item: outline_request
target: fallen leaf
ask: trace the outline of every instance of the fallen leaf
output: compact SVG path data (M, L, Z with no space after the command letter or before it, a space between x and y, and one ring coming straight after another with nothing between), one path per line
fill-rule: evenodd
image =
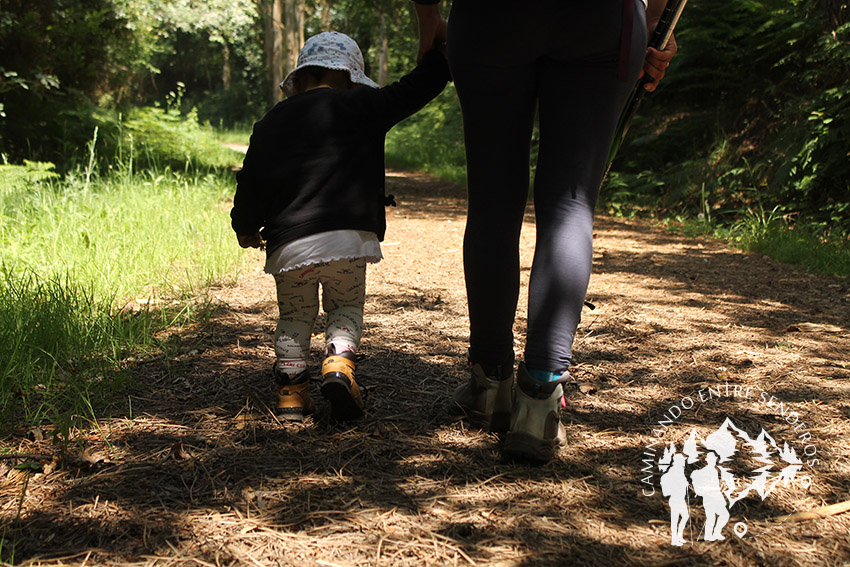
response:
M587 382L583 382L578 385L580 393L591 394L595 393L597 389L593 384Z
M193 458L193 455L187 450L183 446L182 442L179 441L172 446L170 455L174 458L178 460L189 460Z
M39 443L44 440L44 434L43 430L39 427L35 427L29 431L30 435L34 442Z
M59 469L60 463L59 457L55 456L48 462L43 462L43 466L42 470L43 474L48 475L55 471Z
M105 460L99 453L92 453L88 448L84 448L80 456L80 458L82 461L91 465L96 465L101 462Z

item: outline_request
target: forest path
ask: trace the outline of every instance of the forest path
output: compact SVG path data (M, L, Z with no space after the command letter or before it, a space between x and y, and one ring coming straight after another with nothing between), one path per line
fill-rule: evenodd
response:
M268 413L274 394L269 375L276 310L272 280L262 273L259 251L236 286L216 290L221 306L207 325L173 334L174 357L137 362L131 415L117 416L89 435L91 467L32 476L16 516L22 485L7 481L3 489L4 559L14 532L14 561L44 565L452 565L846 565L850 560L850 513L799 523L776 524L771 517L850 499L850 286L847 281L804 274L760 256L737 252L714 240L685 238L638 222L599 216L596 226L594 275L576 346L575 386L570 388L563 416L570 442L556 460L542 467L501 461L496 436L472 430L445 411L454 387L465 379L467 328L461 250L466 205L462 189L419 174L390 173L387 186L400 205L389 210L383 262L369 267L365 331L358 377L368 390L365 419L345 426L330 423L317 391L318 414L301 424L280 424ZM782 450L785 442L803 462L763 500L755 491L732 507L725 541L703 542L701 500L692 494L685 546L670 546L669 507L660 493L658 459L671 441L680 449L693 428L703 440L729 419L740 429L730 431L738 454L727 466L739 480L736 495L767 461L774 466L760 476L771 486L784 466L776 449L746 445L741 430L755 440L764 428ZM521 244L524 296L534 241L533 213L529 210ZM517 352L521 354L525 314L524 297L517 318ZM314 364L319 362L320 336L313 343Z

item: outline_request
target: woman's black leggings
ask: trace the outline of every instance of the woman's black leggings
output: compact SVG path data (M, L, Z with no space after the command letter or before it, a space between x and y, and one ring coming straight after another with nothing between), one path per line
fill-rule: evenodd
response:
M528 325L524 360L529 368L561 373L569 367L573 343L588 285L592 259L593 212L618 116L643 64L647 41L644 6L641 0L626 0L634 3L630 48L622 50L624 11L623 0L570 1L566 0L488 1L454 0L449 22L448 39L449 59L463 114L468 173L468 216L464 241L464 264L470 316L470 357L475 363L500 364L513 359L513 327L519 292L519 239L528 195L530 143L536 112L539 116L540 142L533 194L537 233L535 253L530 277ZM627 62L619 68L621 51L626 51Z

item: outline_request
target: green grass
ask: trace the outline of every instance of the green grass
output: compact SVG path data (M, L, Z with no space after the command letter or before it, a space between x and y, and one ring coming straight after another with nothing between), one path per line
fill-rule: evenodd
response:
M94 386L104 394L120 385L120 376L108 372L121 356L123 349L134 343L133 338L144 330L130 326L122 328L109 298L97 298L91 291L68 277L55 276L46 280L29 271L14 274L7 266L0 275L0 382L0 418L16 418L30 426L46 418L55 423L64 420L59 416L66 413L81 414L86 405L77 402L89 397ZM144 320L140 318L138 322L144 326Z
M146 171L130 175L119 174L87 183L83 177L72 176L61 182L19 183L0 187L3 221L0 231L3 263L18 270L27 268L40 275L69 274L100 297L107 293L119 299L132 295L151 296L170 295L188 285L206 284L234 268L234 254L226 202L233 192L232 182L224 176L210 174L199 178L168 171L159 173Z
M62 179L54 174L49 164L0 165L0 418L5 428L20 428L50 422L59 442L68 443L72 431L84 421L93 421L123 384L126 357L162 348L155 335L169 326L194 322L210 313L209 286L235 276L243 256L229 225L229 200L235 190L231 167L242 160L239 154L223 148L211 129L153 110L122 122L117 156L103 168L97 168L99 146L108 146L111 134L93 135L88 158ZM183 167L174 168L185 152ZM124 309L132 301L134 310Z
M752 226L744 225L733 228L730 235L735 243L743 249L764 254L780 262L800 266L809 272L846 277L850 277L850 235L824 231L822 226L813 224L806 225L798 222L795 226L781 226L775 223L767 226Z
M680 215L658 221L663 228L690 237L706 236L726 241L732 246L741 250L763 254L783 263L800 267L809 273L830 275L850 278L850 235L837 230L827 230L822 223L807 222L799 220L792 224L781 218L765 219L760 215L746 214L730 225L724 225L712 219L696 218ZM634 214L635 209L626 209ZM609 211L617 212L609 206Z
M219 142L225 144L233 144L248 145L252 131L252 125L243 126L243 127L215 130L215 139Z
M461 116L453 85L449 85L438 97L423 109L393 128L388 134L386 144L386 163L391 167L428 172L442 179L462 185L466 185L466 171Z

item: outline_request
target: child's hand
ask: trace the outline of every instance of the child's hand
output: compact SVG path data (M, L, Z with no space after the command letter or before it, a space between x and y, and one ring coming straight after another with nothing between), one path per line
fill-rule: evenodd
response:
M256 234L250 235L237 235L238 240L239 244L242 248L258 248L262 249L264 245L262 238L259 232L254 233Z

